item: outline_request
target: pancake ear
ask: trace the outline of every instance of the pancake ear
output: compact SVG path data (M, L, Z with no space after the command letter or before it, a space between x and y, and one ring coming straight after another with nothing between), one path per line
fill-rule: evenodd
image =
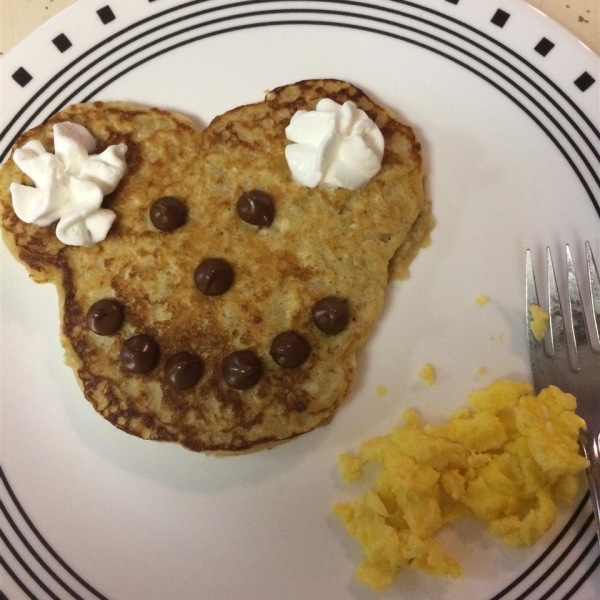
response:
M116 217L115 212L102 206L106 197L115 190L127 169L125 156L128 149L125 143L109 144L98 154L93 153L98 146L98 141L84 125L72 121L69 117L57 115L48 122L23 134L15 146L10 158L0 170L0 205L5 241L13 255L29 267L32 278L37 281L49 281L68 261L68 256L78 255L82 248L87 248L104 241Z
M38 283L55 282L58 278L62 278L61 272L67 261L66 252L72 255L91 250L85 247L67 246L57 238L58 219L45 226L41 226L21 220L15 211L10 191L11 184L35 192L36 188L32 187L31 182L10 159L0 170L0 215L2 223L2 233L3 241L10 252L19 262L25 264L31 278Z

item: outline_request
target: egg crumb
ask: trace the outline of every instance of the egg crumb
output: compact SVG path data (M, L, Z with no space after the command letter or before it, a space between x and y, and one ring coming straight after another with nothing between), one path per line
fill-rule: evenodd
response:
M479 377L483 376L486 372L486 368L482 366L478 367L476 372Z
M346 483L357 481L367 463L377 463L380 467L375 486L353 502L336 504L332 511L362 546L365 556L356 569L356 578L373 589L380 590L389 586L404 566L437 575L457 578L461 573L461 565L434 540L435 533L444 525L468 513L487 522L490 535L499 536L508 547L530 546L549 529L555 520L557 505L571 503L579 490L579 474L590 465L579 453L578 436L585 423L575 412L575 397L551 385L535 397L530 384L501 380L468 395L468 406L453 412L449 421L439 426L422 425L418 413L412 409L403 414L405 424L394 428L390 435L365 441L358 455L344 454L338 459L338 470Z
M548 328L549 314L539 306L536 304L529 304L529 310L531 317L530 328L534 336L538 341L542 341Z
M435 371L433 365L428 363L423 366L418 375L423 380L430 386L435 382Z
M378 385L376 388L376 392L378 396L384 396L388 393L388 389L387 387L382 385Z
M480 306L486 305L489 301L489 297L488 297L484 295L480 295L475 299L475 303Z

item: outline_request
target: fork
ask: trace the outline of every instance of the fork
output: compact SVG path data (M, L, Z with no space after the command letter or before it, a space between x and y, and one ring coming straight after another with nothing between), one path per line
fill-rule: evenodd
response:
M539 305L530 249L526 250L526 303L527 325L530 358L535 390L539 391L551 384L574 395L577 400L577 414L586 421L586 430L581 433L580 443L585 456L590 462L587 474L598 539L600 544L600 351L596 350L600 345L600 280L590 244L585 242L588 277L588 286L591 302L591 318L588 326L569 246L566 245L567 283L570 320L564 320L550 249L547 247L547 282L549 326L544 339L540 342L534 336L530 326L531 322L530 304ZM596 349L590 342L595 339Z

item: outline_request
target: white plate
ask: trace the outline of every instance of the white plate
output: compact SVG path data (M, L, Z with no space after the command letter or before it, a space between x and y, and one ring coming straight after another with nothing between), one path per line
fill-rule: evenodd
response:
M84 399L70 370L63 365L55 289L32 285L23 269L2 249L2 367L3 565L1 588L8 598L157 599L368 599L374 595L352 579L360 549L330 514L331 506L358 493L340 482L333 468L337 455L370 437L388 432L406 407L417 407L428 421L442 418L464 403L467 392L500 377L529 378L523 313L524 253L531 246L540 272L544 247L550 244L561 267L563 243L570 242L580 267L585 238L599 255L599 59L568 33L520 0L444 0L356 2L258 1L251 2L150 0L82 0L43 26L2 59L1 152L4 158L18 132L43 121L66 104L90 99L123 100L164 107L188 114L200 125L234 106L261 100L265 89L307 78L334 77L352 81L414 126L423 143L437 223L430 247L419 254L408 282L391 284L384 314L362 355L362 367L354 390L331 424L273 450L232 459L207 458L170 445L153 444L122 434L97 415ZM554 528L532 549L508 550L472 521L445 530L440 541L462 561L464 578L448 582L406 570L381 598L499 600L600 597L597 567L600 560L584 491L575 506L562 512ZM429 389L415 376L425 361L436 365L439 381ZM32 78L23 86L11 77L21 68ZM482 293L492 299L483 309L472 302ZM376 394L378 384L390 389L385 397ZM477 366L487 367L486 376L476 377Z

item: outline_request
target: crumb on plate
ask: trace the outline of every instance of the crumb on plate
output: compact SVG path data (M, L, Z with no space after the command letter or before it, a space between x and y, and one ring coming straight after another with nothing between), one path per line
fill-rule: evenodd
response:
M435 371L433 365L427 362L421 369L418 375L423 380L430 386L435 382Z
M382 385L378 385L376 388L376 392L378 396L385 396L388 392L389 391L387 387Z
M474 301L477 305L482 306L486 305L489 301L490 300L488 296L483 295L479 295Z

